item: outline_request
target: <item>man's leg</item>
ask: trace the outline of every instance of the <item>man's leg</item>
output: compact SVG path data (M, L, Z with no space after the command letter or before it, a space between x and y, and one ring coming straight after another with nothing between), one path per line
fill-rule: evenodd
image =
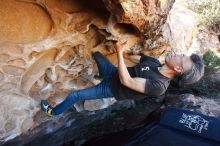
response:
M75 103L79 101L86 100L96 99L105 98L109 98L113 96L112 92L111 91L110 79L104 79L101 83L95 86L90 88L77 91L70 93L63 102L56 106L57 107L52 108L51 114L54 115L58 115L66 111ZM42 110L44 110L43 108Z
M92 54L93 57L97 64L100 76L104 78L109 78L112 74L113 73L117 71L117 68L104 56L99 52L96 52Z

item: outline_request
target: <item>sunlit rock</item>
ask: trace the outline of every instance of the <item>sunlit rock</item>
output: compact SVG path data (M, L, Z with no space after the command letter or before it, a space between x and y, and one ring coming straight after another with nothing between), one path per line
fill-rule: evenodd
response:
M20 1L14 0L1 0L0 3L0 99L0 142L4 142L30 130L38 126L45 128L46 132L50 133L54 132L53 126L44 123L48 118L45 114L40 111L39 105L40 99L47 99L52 105L56 105L64 100L67 95L71 92L93 86L99 83L94 77L98 71L94 61L91 56L91 52L99 51L107 57L113 64L117 66L117 55L112 43L117 41L122 42L126 40L129 41L125 47L125 55L142 53L162 59L165 53L173 49L189 53L193 52L196 48L202 53L209 48L219 46L219 42L214 35L211 36L197 30L195 18L197 16L177 1L171 0L126 0L122 1L116 0L79 0L24 0ZM84 105L80 103L75 104L76 111L81 111L85 110L99 112L101 119L111 114L106 109L106 115L102 117L101 111L96 111L105 108L112 104L117 103L113 97L109 99L101 100L85 101ZM64 121L61 120L57 123L68 121L60 124L69 127L74 120L68 120L68 117L64 117ZM127 66L136 65L129 60L125 59ZM123 103L118 103L117 109L121 106L123 111ZM79 119L84 117L80 113L76 113ZM156 104L154 108L160 106ZM96 112L91 112L90 116ZM92 118L96 119L95 114Z
M32 2L25 1L7 0L2 0L0 6L0 16L1 20L0 27L0 43L28 43L41 40L47 37L50 33L52 29L52 25L53 23L50 17L45 9L39 5Z

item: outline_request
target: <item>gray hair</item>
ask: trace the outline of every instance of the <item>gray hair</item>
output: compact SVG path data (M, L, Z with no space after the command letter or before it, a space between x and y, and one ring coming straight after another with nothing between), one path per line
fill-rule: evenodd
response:
M204 74L204 64L202 58L195 54L192 54L190 57L191 61L192 59L193 64L192 69L189 71L185 73L184 73L180 76L180 80L181 84L187 85L192 84L200 80Z
M180 86L192 84L200 80L204 74L204 64L202 58L195 54L192 54L190 57L191 61L192 59L193 65L190 71L188 71L179 76L173 80L174 84L178 84L176 85Z

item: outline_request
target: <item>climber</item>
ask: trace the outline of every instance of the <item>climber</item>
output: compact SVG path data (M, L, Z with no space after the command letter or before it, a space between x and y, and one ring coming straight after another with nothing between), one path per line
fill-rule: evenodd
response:
M165 64L161 65L159 61L152 57L146 56L142 54L138 55L130 55L129 58L138 64L133 67L126 67L123 56L124 49L127 42L122 43L117 43L113 46L116 50L118 59L118 69L106 58L102 54L98 52L93 53L92 55L97 64L99 71L99 75L104 79L98 85L85 89L72 92L67 96L65 100L55 107L53 107L45 100L41 100L41 109L46 113L53 116L61 114L66 111L74 104L79 101L95 99L107 98L114 97L118 100L127 99L139 99L146 98L150 96L159 96L165 93L172 79L177 78L180 85L186 85L191 84L196 82L203 76L204 72L204 65L202 59L198 55L194 54L187 56L183 54L176 54L172 52L166 54L165 59Z

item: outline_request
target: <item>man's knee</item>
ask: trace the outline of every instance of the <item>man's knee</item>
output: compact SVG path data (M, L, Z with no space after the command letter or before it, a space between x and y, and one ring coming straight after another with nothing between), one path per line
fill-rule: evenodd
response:
M99 54L103 55L98 51L94 51L93 53L92 51L92 56Z
M96 60L101 58L104 57L99 51L97 51L93 53L92 54L93 59L95 59Z

